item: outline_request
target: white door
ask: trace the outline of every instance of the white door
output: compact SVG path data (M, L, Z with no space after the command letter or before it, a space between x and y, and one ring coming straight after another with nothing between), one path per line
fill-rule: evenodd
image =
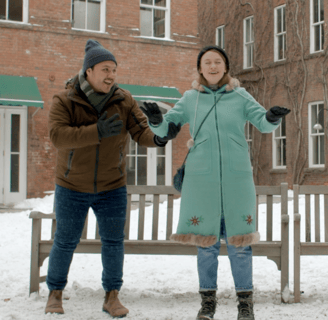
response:
M0 165L2 169L0 176L0 184L1 190L0 203L9 204L16 203L26 199L27 183L27 107L7 108L2 107L0 110L1 121L0 130Z

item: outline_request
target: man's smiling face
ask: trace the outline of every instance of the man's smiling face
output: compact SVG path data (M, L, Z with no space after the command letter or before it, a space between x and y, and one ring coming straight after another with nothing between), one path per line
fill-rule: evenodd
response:
M117 72L117 66L115 62L111 61L104 61L97 64L92 68L87 69L86 72L87 76L87 80L95 92L104 93L108 93L111 89L115 81Z

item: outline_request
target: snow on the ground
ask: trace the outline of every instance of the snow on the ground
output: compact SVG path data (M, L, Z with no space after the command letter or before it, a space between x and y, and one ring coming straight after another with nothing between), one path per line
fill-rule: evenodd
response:
M109 315L102 312L104 292L101 286L101 255L75 254L71 267L68 284L64 292L64 315L44 314L48 291L45 283L40 284L40 294L29 295L30 252L31 238L31 221L29 217L30 210L18 213L0 213L1 238L0 243L0 320L35 320L46 319L93 320L110 319ZM190 320L195 318L200 306L200 298L198 292L198 282L196 256L125 255L124 283L120 293L120 299L130 312L126 319L141 320ZM328 319L328 256L306 256L301 258L301 288L303 292L300 304L293 304L293 245L290 241L290 287L284 291L284 297L290 301L286 304L280 302L280 272L274 262L264 257L253 257L253 268L255 311L256 319L266 320L297 319ZM219 256L218 288L219 303L215 317L216 320L228 320L237 318L237 305L228 256ZM15 207L30 208L48 213L52 212L53 194L40 199L28 199ZM273 240L280 240L280 226L279 222L280 204L274 203L274 217ZM261 203L259 213L259 223L262 240L265 240L266 205ZM165 217L164 208L167 203L162 203L160 211L160 225L164 225L160 232L160 237L164 239L165 229ZM147 207L145 237L150 237L151 218L150 217L151 207ZM293 240L293 202L289 200L290 228L290 240ZM136 228L137 210L132 213L131 238L136 237ZM176 228L180 199L174 202L174 228ZM304 199L302 197L300 207L302 218L302 236L304 240ZM49 236L50 225L45 223L46 230L41 237L45 239ZM48 258L41 269L41 275L46 274ZM90 220L95 218L90 209ZM87 233L94 234L94 230L90 229ZM320 205L323 209L323 198Z

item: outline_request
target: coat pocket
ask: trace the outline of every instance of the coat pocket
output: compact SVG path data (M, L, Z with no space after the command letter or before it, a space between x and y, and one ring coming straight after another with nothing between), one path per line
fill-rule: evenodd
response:
M242 141L239 139L233 136L228 135L228 139L229 149L229 154L230 170L232 171L243 172L247 172L252 173L252 168L250 160L250 156L247 143L246 141Z
M76 150L71 150L69 153L67 163L67 169L64 175L65 177L66 178L67 178L71 170L72 166L72 162L74 154L74 151Z
M192 148L188 156L186 163L186 167L185 169L186 175L193 175L210 173L211 171L212 157L210 143L210 139L207 137L200 141L195 144Z

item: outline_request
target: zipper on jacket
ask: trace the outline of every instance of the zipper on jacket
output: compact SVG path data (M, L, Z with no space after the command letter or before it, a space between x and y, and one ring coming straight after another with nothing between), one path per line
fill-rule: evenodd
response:
M94 179L94 193L97 193L97 175L99 160L99 145L97 145L96 152L96 160L95 164Z
M218 124L217 109L215 105L215 119L217 133L218 139L219 153L220 171L220 176L221 200L221 208L222 214L224 214L223 209L223 199L222 182L222 164L221 147L220 138ZM217 103L216 97L213 99L215 100L215 104Z
M67 170L64 175L65 177L66 178L67 178L71 169L72 165L72 159L74 154L74 150L71 150L69 154L67 166Z

